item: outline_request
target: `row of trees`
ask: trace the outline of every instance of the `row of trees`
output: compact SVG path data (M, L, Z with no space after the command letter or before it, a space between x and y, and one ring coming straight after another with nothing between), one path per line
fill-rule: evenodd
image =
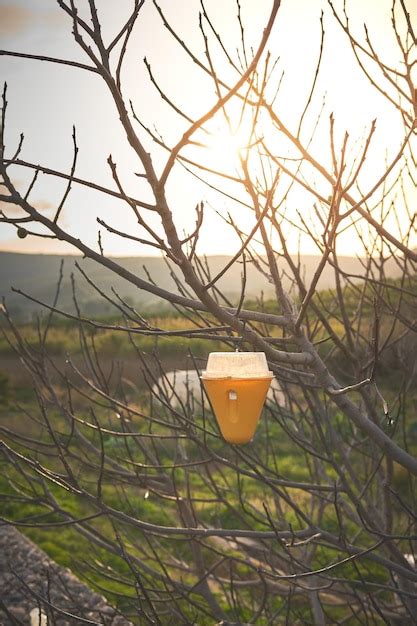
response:
M16 351L33 376L37 405L29 414L36 436L3 427L2 456L17 498L52 512L39 521L15 520L18 525L69 524L95 546L119 557L124 566L103 569L103 576L123 587L125 614L139 623L212 623L219 620L264 624L416 624L417 606L415 479L417 472L413 431L415 403L416 293L415 153L417 100L415 16L404 0L393 1L389 28L395 50L391 65L374 43L371 26L356 36L346 9L328 2L316 70L304 79L310 86L296 124L283 118L277 64L267 47L282 7L274 0L256 49L250 48L239 1L235 11L241 39L230 44L202 2L199 26L205 53L196 55L156 2L154 6L170 37L212 83L215 99L193 119L178 94L166 93L148 63L150 89L157 89L170 114L178 115L178 141L172 146L140 116L141 104L126 101L122 71L145 1L134 0L129 17L112 40L104 39L95 0L89 0L87 12L74 1L57 0L72 27L75 42L84 53L84 62L19 53L24 58L59 63L104 81L126 141L134 153L132 169L146 185L146 202L124 186L125 173L108 157L112 181L107 188L77 176L78 147L75 132L73 165L69 173L25 160L23 137L17 147L5 145L7 96L4 88L1 129L1 201L14 209L2 212L1 221L15 226L20 237L45 235L71 244L78 252L169 303L190 322L187 329L174 331L155 325L115 294L101 294L120 311L120 321L111 323L85 318L74 295L75 311L60 311L59 292L39 328L38 346L29 346L4 308ZM135 343L138 337L168 335L222 341L226 349L263 351L285 395L285 402L269 402L254 442L246 447L224 445L204 395L172 404L164 387L154 390L164 365L142 353ZM374 155L378 121L372 121L362 138L343 133L348 121L329 115L318 87L326 45L325 23L337 30L341 45L348 44L361 72L396 120L398 134L382 160ZM169 292L132 273L104 253L100 236L95 248L60 223L70 189L85 185L131 211L137 224L136 233L98 219L101 231L158 249L170 265L177 289ZM231 211L220 216L240 244L223 270L214 277L199 250L207 208L199 201L189 233L180 234L170 182L183 171L229 203ZM110 373L101 366L91 329L126 333L137 355L138 367L153 392L139 400L126 382L120 362ZM68 355L68 369L58 374L45 346L54 315L65 315L78 323L84 366ZM235 163L205 161L213 122L232 133L239 121L246 134ZM52 217L30 202L41 172L66 182L64 194ZM248 263L268 279L274 291L274 312L268 311L261 297L256 307L244 308ZM361 250L362 275L352 275L341 267L339 242L349 235ZM302 250L293 255L294 233L314 243L318 254L313 280L305 281ZM240 297L234 302L218 288L219 280L233 264L242 264ZM334 290L324 294L317 287L324 268L330 266L334 274ZM34 173L25 193L14 182L17 167ZM285 451L292 455L293 464L282 463ZM100 568L92 547L91 568Z

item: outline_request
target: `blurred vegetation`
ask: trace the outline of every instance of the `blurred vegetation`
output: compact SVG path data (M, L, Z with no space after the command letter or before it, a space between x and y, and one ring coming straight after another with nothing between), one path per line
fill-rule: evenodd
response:
M9 464L4 464L0 476L0 499L3 518L35 524L21 527L22 531L49 554L56 562L73 570L128 614L129 610L129 596L134 600L131 574L125 561L96 546L70 526L35 527L41 519L49 524L61 519L54 511L46 516L42 503L35 498L31 504L21 504L20 493L28 494L28 486ZM52 317L44 348L52 356L77 355L81 354L80 337L96 350L97 355L113 359L157 353L162 362L167 358L177 360L189 353L196 357L206 357L209 351L229 349L223 342L170 336L152 337L109 329L100 329L84 323L80 336L80 325L73 320ZM201 503L197 505L200 518L209 525L226 528L247 527L265 531L263 524L256 520L256 512L266 499L260 497L258 483L249 477L237 478L234 470L222 467L224 481L218 479L218 489L226 496L223 502L205 502L205 484L198 472L186 473L180 468L175 468L175 481L179 488L190 481L195 496L201 496ZM270 441L274 442L276 456L270 468L290 480L299 481L309 480L308 457L287 434L280 423L266 410L253 443L249 444L267 466L272 461L266 451ZM46 430L27 417L30 412L36 413L36 401L30 386L12 378L3 367L0 371L0 421L3 427L13 424L14 429L40 441L47 440ZM140 519L163 525L181 525L176 506L166 501L162 509L159 501L133 484L124 486L124 492L111 483L103 483L102 496L107 505ZM394 430L391 435L403 444L406 438L409 453L417 453L417 392L413 389L407 400L397 409L402 411L402 431ZM378 364L378 384L388 402L394 399L404 375L404 363L396 363L393 353L388 351ZM384 569L365 559L360 563L346 563L338 569L338 576L348 579L353 587L365 574L368 581L389 583ZM79 518L95 511L90 505L52 484L50 488L61 508ZM160 312L146 318L152 327L175 331L183 331L191 327L190 321L178 314ZM399 302L398 282L393 281L391 289L385 288L383 302L379 307L382 335L384 331L384 316L390 316L390 307L413 306L411 297ZM42 325L34 321L18 327L27 346L34 351L41 349ZM103 434L103 447L114 459L125 459L125 442L115 435ZM400 496L406 499L411 497L407 471L394 463L393 485ZM319 545L311 567L319 568L342 557L334 550ZM323 528L334 533L338 533L339 521L330 499L321 522ZM373 323L375 290L368 286L363 315L369 333ZM0 339L0 356L10 358L14 356L12 332L4 327ZM336 366L343 370L343 356L337 352L330 353L330 343L323 342L320 349L323 357L331 359ZM231 457L233 450L220 438L210 440L211 449L225 458ZM89 522L89 528L98 533L112 532L108 520L103 516ZM345 293L349 315L354 318L357 301L356 288L347 287ZM319 292L320 305L324 311L334 308L335 291ZM272 301L259 302L247 301L245 307L278 313L276 303ZM103 563L117 579L104 578L100 572L87 565L86 554L92 555L93 563ZM191 558L189 541L177 540L175 557L186 560ZM61 415L55 414L53 420L56 436L66 442L65 425ZM308 506L308 496L305 491L289 489L290 496L301 506ZM149 394L139 392L133 402L145 412L149 411ZM285 521L296 531L300 524L293 511L284 507ZM117 431L121 424L103 409L103 414L97 416ZM352 427L341 414L336 414L335 423L341 432ZM109 316L95 319L101 324L124 325L120 318ZM168 442L159 451L159 458L168 464L172 461ZM335 621L344 615L336 605L327 609ZM97 433L85 427L82 432L93 443L97 444ZM407 352L415 358L416 345L407 337ZM200 458L190 442L187 454L189 459ZM336 317L330 320L335 333L343 333ZM417 294L417 280L406 286L410 293ZM161 546L172 549L172 541L161 538ZM212 415L206 415L215 434L217 429ZM198 424L202 418L198 405L194 417ZM86 474L81 479L87 483L97 477ZM137 421L134 428L139 431L146 426ZM134 555L137 549L133 540L129 552ZM242 508L238 495L239 489L246 506ZM333 470L330 466L325 469L331 477ZM355 452L352 451L351 463L355 464ZM283 601L276 597L277 609ZM400 505L396 515L402 515ZM266 502L272 509L274 502ZM396 333L403 331L400 324Z

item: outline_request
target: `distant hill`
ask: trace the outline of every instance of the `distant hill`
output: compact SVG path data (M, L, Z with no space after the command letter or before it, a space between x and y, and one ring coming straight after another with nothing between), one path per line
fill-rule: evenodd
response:
M155 296L137 288L94 261L74 256L65 256L0 252L0 296L5 297L9 309L19 318L28 319L40 306L12 291L12 287L22 290L37 299L50 304L54 297L61 259L64 259L64 276L59 303L59 307L74 312L71 284L71 272L75 275L77 299L84 313L93 315L110 313L112 309L88 283L74 265L77 261L93 283L106 293L112 295L110 288L114 288L121 297L126 298L140 310L146 312L168 306ZM113 259L124 267L146 280L145 266L156 285L172 291L178 291L168 267L163 258L147 257L124 257ZM265 299L273 297L273 288L266 278L248 264L247 275L246 298L255 299L263 292ZM236 302L239 298L242 266L238 263L231 267L225 275L219 280L218 285L230 299ZM319 256L307 255L302 257L304 277L309 284L319 261ZM351 257L340 257L341 268L348 272L360 275L363 271L359 260ZM206 258L213 277L226 265L230 257L226 256L214 256ZM321 289L334 287L334 277L332 267L327 265L318 284ZM397 276L398 269L394 263L385 269L393 277ZM285 263L281 260L279 268L285 272L287 268ZM284 275L285 286L289 289L289 282Z

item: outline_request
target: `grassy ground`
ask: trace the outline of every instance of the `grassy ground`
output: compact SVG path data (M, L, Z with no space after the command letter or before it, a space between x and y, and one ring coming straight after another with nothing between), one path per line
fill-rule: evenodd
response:
M45 515L45 508L36 499L23 505L20 495L30 496L30 486L16 469L3 460L0 475L0 492L2 517L27 524L20 529L39 545L58 563L70 568L128 613L130 609L129 596L134 601L131 571L124 560L97 546L70 526L41 528L35 524L40 521L51 523L60 519L56 514ZM249 527L266 530L262 520L257 521L256 514L265 504L272 510L275 506L270 494L259 494L259 482L246 478L238 486L235 471L222 468L222 474L216 474L217 488L224 492L226 503L204 502L208 495L207 487L199 471L188 473L176 469L175 476L180 491L189 482L193 495L202 501L196 506L200 519L208 525L226 528ZM0 425L28 437L47 439L45 429L27 415L38 411L28 375L20 375L19 362L5 337L0 342ZM275 471L291 480L301 481L310 479L306 456L265 412L252 450ZM134 486L126 486L124 495L110 482L103 482L102 497L108 505L149 522L164 525L182 525L175 505L148 494ZM103 360L105 369L109 370L113 360L124 360L127 377L134 380L137 387L136 406L148 412L149 398L143 391L135 348L128 335L109 330L88 330L87 339ZM195 358L205 357L210 350L222 349L221 344L197 339L190 341L179 337L161 338L135 337L133 341L137 349L149 357L156 351L168 369L183 368L189 361L190 350ZM47 343L48 352L59 366L65 365L66 351L80 364L79 331L75 325L58 323L51 328ZM403 430L397 433L399 440L406 438L410 452L417 452L417 394L413 392L401 409ZM49 487L63 509L78 518L94 513L92 505L51 483ZM358 584L363 576L374 582L386 580L386 573L378 566L365 562L359 565L345 564L337 573ZM161 546L186 562L191 559L189 542L161 540ZM410 496L410 487L402 467L394 466L393 486L406 501ZM395 399L401 372L382 378L381 388L388 402ZM124 449L118 438L106 434L103 438L104 451L111 456L123 458ZM151 319L153 325L182 331L190 326L189 322L182 318ZM322 523L324 529L337 533L339 522L331 502L327 507ZM88 524L92 532L111 535L113 530L108 520L101 516ZM35 349L39 339L36 326L30 323L20 329L28 345ZM337 558L337 554L320 546L315 557L314 566L319 567ZM309 506L310 500L304 491L289 488L288 494L301 508ZM282 504L282 513L296 531L300 522L288 505ZM231 455L230 448L219 439L212 439L212 448L221 455ZM64 420L56 413L51 415L56 433L66 433ZM159 452L161 460L169 465L172 454L168 446ZM86 472L82 479L85 485L96 482L97 475ZM274 460L264 452L273 440L276 456ZM104 564L110 574L107 578L99 571L98 564ZM114 429L118 428L117 420L102 414ZM85 428L85 436L97 444L97 437ZM133 539L129 547L132 554L140 554ZM335 422L340 421L340 429L346 426L342 416L335 415ZM189 447L189 459L198 451ZM57 469L56 461L49 459L50 467ZM333 614L335 620L341 611L334 607ZM213 419L210 415L212 431L217 431ZM238 497L239 486L246 508ZM77 407L80 411L88 408L80 403ZM139 421L134 426L138 431L142 427ZM332 476L332 467L327 467L328 476ZM36 449L31 452L34 458L38 457ZM277 609L282 600L277 598ZM240 573L245 576L243 565Z

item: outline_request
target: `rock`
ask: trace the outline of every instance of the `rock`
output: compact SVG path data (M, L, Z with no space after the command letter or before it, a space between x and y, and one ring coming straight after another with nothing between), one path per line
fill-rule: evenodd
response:
M37 546L11 526L1 525L0 530L0 596L11 616L0 608L0 626L14 626L18 625L29 626L75 626L83 621L65 615L60 611L55 611L45 606L40 615L37 596L50 599L51 604L64 611L83 618L90 614L93 620L109 626L131 626L130 622L118 614L116 610L110 606L102 595L94 592L76 578L69 570L57 565ZM47 614L51 613L51 620L47 620Z
M177 370L168 372L163 376L158 379L157 383L153 385L152 390L155 398L160 398L161 402L169 404L170 406L177 407L182 403L186 406L189 395L189 400L192 404L201 402L201 382L199 374L196 370ZM275 403L281 406L285 406L285 396L277 379L273 378L267 395L267 399L271 404Z
M48 620L46 614L41 610L37 607L36 607L31 610L29 614L30 616L30 622L31 626L48 626Z

